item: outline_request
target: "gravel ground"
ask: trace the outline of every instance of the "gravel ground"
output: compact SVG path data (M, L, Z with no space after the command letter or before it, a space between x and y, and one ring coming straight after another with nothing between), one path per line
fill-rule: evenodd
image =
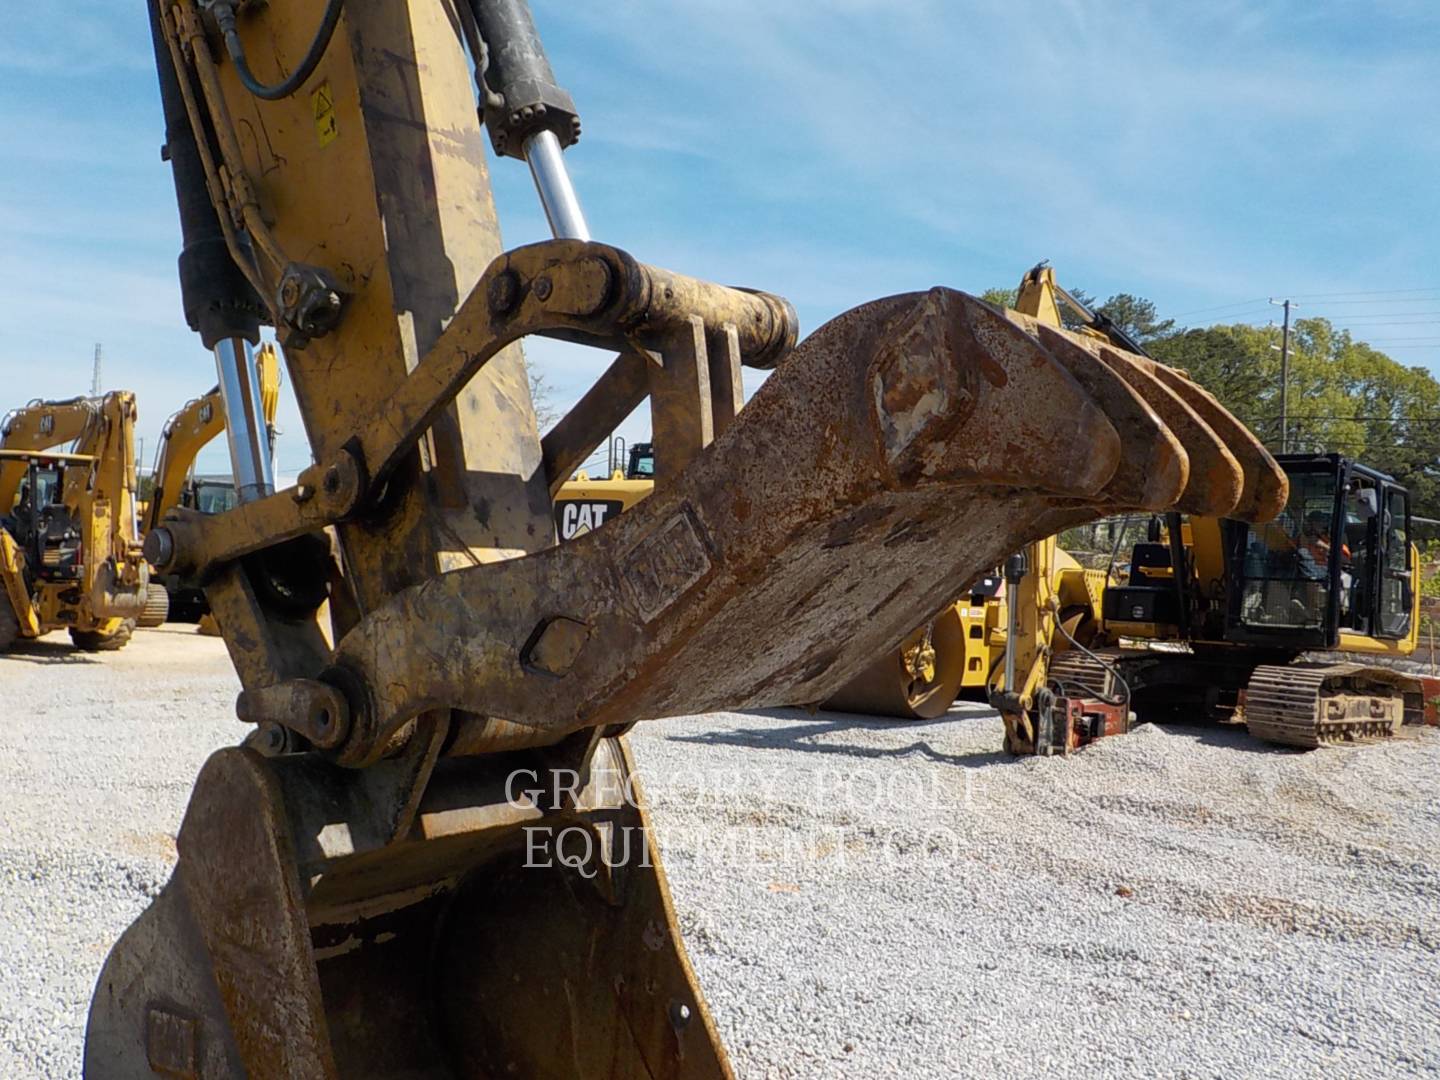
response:
M963 705L940 723L893 724L789 711L685 718L645 727L634 736L685 937L740 1077L1344 1076L1440 1075L1440 733L1427 731L1383 745L1302 753L1260 748L1234 729L1148 727L1066 759L1008 760L996 752L1001 727L989 710ZM173 835L204 756L243 733L231 716L236 683L220 642L170 627L143 633L121 654L87 657L50 638L0 661L0 1077L77 1076L88 995L110 943L158 890L174 859Z

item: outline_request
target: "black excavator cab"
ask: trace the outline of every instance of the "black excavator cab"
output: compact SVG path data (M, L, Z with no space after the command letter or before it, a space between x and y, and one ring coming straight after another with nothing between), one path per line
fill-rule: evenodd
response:
M50 582L80 579L83 572L83 536L80 524L63 501L65 469L64 464L43 458L29 460L18 500L11 513L0 521L24 553L27 584L32 584L36 579Z
M625 476L626 479L653 479L655 475L655 451L652 443L646 442L633 444L630 448Z
M1338 647L1342 632L1383 639L1403 638L1409 633L1414 589L1409 553L1410 515L1408 491L1387 475L1338 455L1283 454L1276 457L1290 479L1287 506L1275 520L1260 526L1223 518L1219 523L1225 573L1222 581L1196 581L1194 553L1180 514L1153 519L1147 540L1133 546L1128 582L1104 593L1105 621L1170 629L1152 636L1255 646L1290 652Z
M1290 477L1290 495L1284 512L1264 526L1230 521L1223 522L1228 577L1226 639L1238 643L1305 649L1337 647L1341 631L1376 638L1400 639L1409 633L1414 589L1410 559L1410 503L1408 491L1387 475L1338 455L1288 454L1277 458Z

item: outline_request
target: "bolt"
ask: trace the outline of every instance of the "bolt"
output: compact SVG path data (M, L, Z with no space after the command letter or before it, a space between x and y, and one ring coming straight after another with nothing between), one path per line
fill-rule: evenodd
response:
M535 280L534 285L534 291L536 296L542 303L548 300L552 292L552 284L548 276L542 275Z
M678 1032L687 1027L692 1017L692 1011L685 1003L675 1000L670 1003L669 1016L672 1027Z

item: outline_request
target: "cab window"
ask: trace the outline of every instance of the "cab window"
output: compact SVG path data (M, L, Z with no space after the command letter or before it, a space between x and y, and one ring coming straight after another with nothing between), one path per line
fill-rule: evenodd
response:
M1344 546L1342 550L1340 624L1344 628L1363 634L1373 633L1375 582L1377 566L1375 555L1379 543L1380 493L1378 484L1371 477L1352 477L1347 487L1343 517Z
M204 484L199 486L196 492L196 507L201 513L210 514L222 513L234 508L237 503L237 494L231 485L211 484Z
M1332 472L1292 474L1289 499L1282 513L1271 523L1247 526L1241 558L1240 621L1254 627L1297 629L1319 629L1325 626L1331 589L1331 559L1336 544L1331 532L1336 492L1336 477Z
M41 468L33 470L34 487L31 501L35 507L44 507L62 501L62 473L59 468Z
M1382 522L1384 551L1380 590L1379 632L1385 637L1402 637L1408 634L1412 617L1413 589L1416 583L1412 582L1409 554L1409 534L1408 493L1398 488L1386 491Z

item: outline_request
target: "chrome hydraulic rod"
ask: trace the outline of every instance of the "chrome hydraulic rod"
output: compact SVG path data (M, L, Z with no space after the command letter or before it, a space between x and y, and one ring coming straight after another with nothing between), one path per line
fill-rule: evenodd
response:
M562 147L556 136L550 130L540 130L526 140L524 144L525 157L553 235L557 239L591 240L590 233L563 159Z
M214 348L218 379L225 415L225 423L235 488L240 502L249 502L273 494L275 490L270 449L253 349L244 337L233 336L220 339Z
M1015 683L1016 673L1016 645L1019 634L1019 586L1027 570L1025 554L1021 552L1009 557L1004 568L1004 577L1006 589L1006 646L1004 660L1004 691L1013 695L1018 693Z

